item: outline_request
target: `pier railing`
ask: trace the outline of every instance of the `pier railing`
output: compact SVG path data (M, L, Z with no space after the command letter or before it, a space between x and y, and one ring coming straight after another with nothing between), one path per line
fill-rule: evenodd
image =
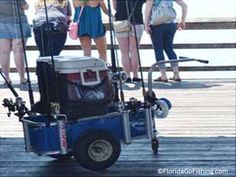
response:
M207 19L203 18L205 19L189 20L186 23L186 30L220 30L231 29L236 30L236 19L234 18L225 18ZM236 48L236 44L235 42L229 43L221 42L223 43L210 43L206 41L206 43L186 43L174 44L174 48L177 49L223 49L225 48L229 49ZM180 67L180 71L232 71L236 70L236 63L235 65L213 66L208 65L206 66L186 66ZM63 50L82 50L81 46L79 45L65 45ZM151 44L140 44L140 49L142 50L151 49L153 48ZM26 48L27 51L36 51L38 47L30 45L27 45ZM31 72L35 72L35 68L30 66L29 71ZM10 68L11 72L16 72L16 68ZM110 30L108 24L105 24L106 30ZM109 43L106 47L110 50L111 46ZM144 67L143 70L146 71L150 68L148 67ZM92 47L93 50L97 48L94 44ZM113 46L118 49L118 45ZM167 68L168 71L171 68Z

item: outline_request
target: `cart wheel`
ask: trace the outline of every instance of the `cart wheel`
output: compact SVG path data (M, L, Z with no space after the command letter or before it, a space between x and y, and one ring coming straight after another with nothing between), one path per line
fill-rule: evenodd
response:
M172 108L172 103L166 98L161 98L158 100L162 100L167 103L169 110Z
M67 153L69 154L52 154L47 156L51 157L57 159L57 160L62 161L67 160L71 158L73 154L71 153Z
M157 138L153 138L155 139L152 139L151 143L152 145L152 149L153 153L157 155L158 154L159 142Z
M166 118L168 116L169 112L169 107L167 103L163 100L159 100L157 101L156 102L156 103L159 108L158 110L154 110L156 111L154 112L157 118Z
M76 144L74 151L74 157L77 162L83 167L92 170L97 171L101 171L109 167L115 163L118 158L120 154L121 148L120 142L116 139L109 133L104 131L91 131L93 132L86 133L79 138Z

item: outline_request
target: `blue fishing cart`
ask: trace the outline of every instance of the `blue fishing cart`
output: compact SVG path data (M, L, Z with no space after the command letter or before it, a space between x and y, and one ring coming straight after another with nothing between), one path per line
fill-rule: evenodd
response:
M16 99L14 103L11 99L3 99L3 106L7 107L10 112L15 112L23 126L25 143L27 152L33 152L39 155L47 155L61 160L72 157L82 166L90 170L99 171L106 169L115 163L119 157L121 150L121 143L129 144L134 139L145 137L149 139L153 153L157 154L159 145L157 137L157 131L154 118L166 118L171 108L171 104L169 100L165 98L157 98L152 89L152 74L158 63L153 64L148 71L148 90L144 94L144 100L140 101L134 98L130 98L127 102L121 95L121 100L116 100L114 85L120 83L126 79L125 73L119 72L115 73L110 70L106 63L99 59L91 57L64 56L54 56L54 68L49 57L40 57L37 61L37 70L40 99L37 103L31 105L31 110L25 107L25 102L18 95L9 82L8 85ZM193 61L208 63L208 61L199 59L181 58L181 60L163 61L163 63ZM52 83L56 80L56 85Z
M9 111L9 116L11 111L16 113L23 125L25 143L27 152L33 152L39 155L47 155L61 160L72 157L82 166L90 170L99 171L106 169L115 163L119 157L121 150L121 143L129 144L134 139L145 137L150 140L151 148L153 153L157 154L159 145L157 137L157 131L154 118L166 118L171 108L171 104L169 100L165 98L157 98L152 89L152 74L158 63L153 64L148 71L148 90L144 94L143 102L131 97L127 102L121 96L121 100L116 100L114 85L120 83L126 79L125 73L119 72L115 73L110 70L106 63L99 59L91 57L64 56L54 56L54 68L49 57L40 57L37 61L37 70L40 99L37 103L31 105L31 110L25 107L25 102L18 95L9 82L8 85L16 99L14 103L11 99L3 99L3 106L7 107ZM183 58L182 56L181 60L163 61L163 63L193 61L208 63L206 60ZM52 84L56 79L56 85Z
M99 171L111 166L118 158L120 154L122 142L129 144L134 139L141 137L145 137L151 140L153 153L157 153L158 149L158 141L156 135L156 131L154 117L163 118L167 116L171 105L167 99L157 99L150 90L150 98L142 102L132 98L128 101L115 102L111 99L105 98L106 96L110 97L114 94L107 94L106 89L115 82L120 79L125 79L124 73L112 74L106 64L102 60L91 57L80 57L68 56L64 57L54 56L55 68L59 84L56 89L51 87L48 78L51 77L47 67L51 65L49 57L42 57L37 60L37 72L39 83L41 97L40 102L35 104L34 113L29 116L25 116L20 119L23 124L24 133L26 148L26 152L33 152L40 155L47 155L55 158L62 159L73 157L80 165L88 169ZM58 98L53 98L59 101L60 104L55 104L49 108L44 108L47 104L45 100L51 100L46 93L52 93L51 89L57 92ZM85 104L85 102L80 103L85 99L92 104L95 102L98 104L91 108L89 104L81 110L81 104ZM68 111L67 105L72 101L78 103L77 107L73 110ZM105 85L101 91L100 84ZM71 111L76 112L77 116L71 113ZM110 82L104 82L106 78ZM42 111L50 109L50 112ZM113 92L109 88L108 92ZM96 97L94 97L87 98L92 95ZM85 94L86 98L81 95ZM94 108L98 105L98 109ZM61 88L66 85L63 89Z
M134 98L125 101L122 87L122 83L126 78L126 74L118 71L116 67L116 62L113 43L113 36L111 31L110 35L111 41L111 56L112 66L108 67L106 63L99 59L91 57L65 56L59 56L41 57L37 60L36 72L38 77L38 83L40 95L40 100L34 104L33 92L31 86L26 55L25 60L28 82L30 104L31 108L29 110L25 105L25 103L5 77L0 71L0 73L15 97L15 101L5 98L3 101L3 106L7 107L9 112L15 112L23 126L25 143L27 152L33 152L39 155L47 155L61 160L72 157L82 166L88 169L98 171L104 170L114 164L119 157L121 149L121 143L130 144L134 138L145 137L149 139L153 152L157 154L159 145L156 133L157 132L154 118L166 118L171 108L171 104L169 100L165 98L157 98L152 89L152 73L157 64L152 65L148 73L148 92L145 91L144 83L142 80L143 95L144 99L140 101ZM196 61L207 63L207 61L187 58L182 58L182 60L163 61L163 63L173 62ZM21 35L23 48L25 49L24 37ZM111 15L110 1L108 0L109 13ZM110 29L112 29L112 20L109 18ZM117 91L120 90L120 99ZM139 63L141 67L140 57L139 57ZM119 83L120 89L117 88ZM51 50L54 47L50 46ZM45 7L47 5L45 0ZM18 8L18 15L20 13ZM48 33L51 34L49 29Z

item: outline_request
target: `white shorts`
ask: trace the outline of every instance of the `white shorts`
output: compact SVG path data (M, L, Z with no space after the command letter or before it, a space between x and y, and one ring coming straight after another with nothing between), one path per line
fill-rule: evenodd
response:
M131 28L131 31L127 32L116 32L115 35L117 38L121 38L131 36L135 36L134 29L133 25ZM137 24L139 25L135 25L136 32L137 36L137 38L141 38L142 35L144 30L144 25L142 24Z

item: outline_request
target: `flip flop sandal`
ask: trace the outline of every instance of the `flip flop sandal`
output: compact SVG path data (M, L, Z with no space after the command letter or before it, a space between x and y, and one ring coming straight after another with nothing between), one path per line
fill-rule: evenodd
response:
M157 77L159 78L153 80L156 82L163 82L167 83L168 81L168 79L164 79L161 77Z
M177 82L181 82L181 79L180 78L176 78L172 77L173 78L169 78L169 79Z

